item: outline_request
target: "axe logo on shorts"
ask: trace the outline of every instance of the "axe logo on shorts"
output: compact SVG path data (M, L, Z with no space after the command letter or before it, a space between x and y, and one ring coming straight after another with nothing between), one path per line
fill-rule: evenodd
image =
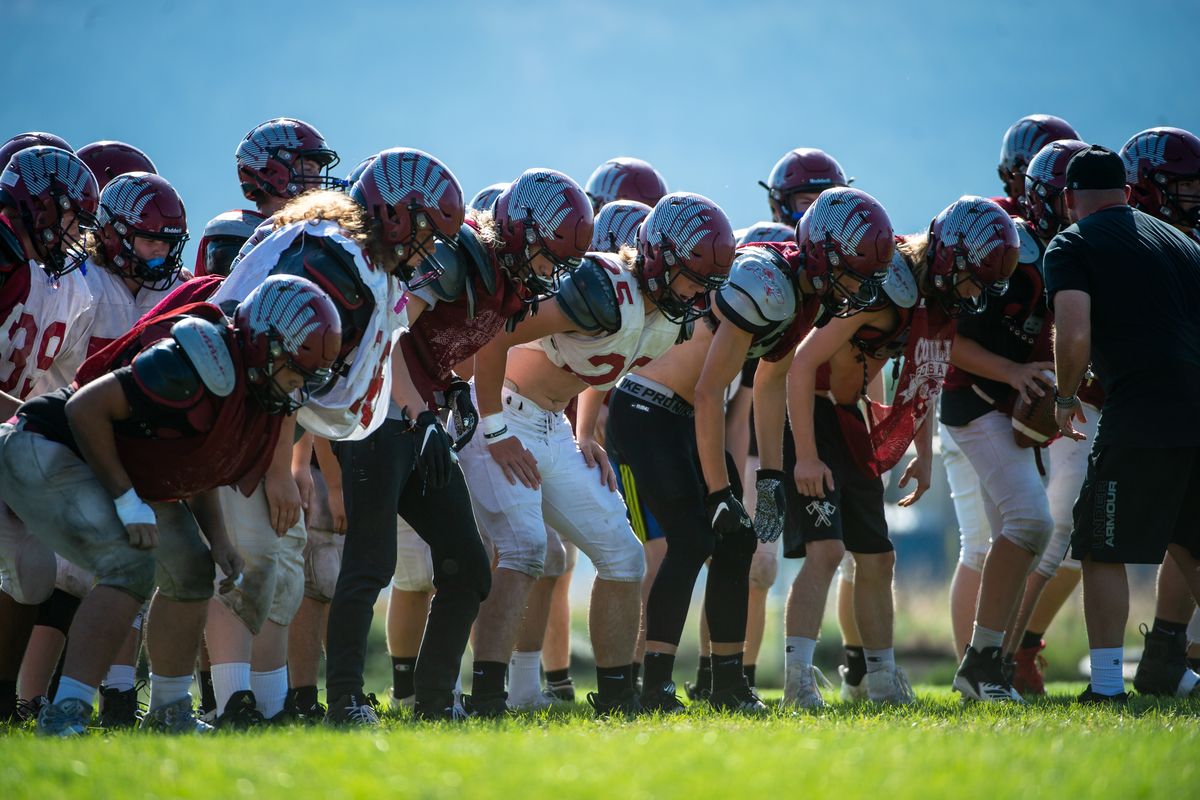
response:
M832 527L832 516L836 513L837 509L836 505L829 501L821 501L815 500L806 505L806 512L815 518L814 527L822 527L820 526Z

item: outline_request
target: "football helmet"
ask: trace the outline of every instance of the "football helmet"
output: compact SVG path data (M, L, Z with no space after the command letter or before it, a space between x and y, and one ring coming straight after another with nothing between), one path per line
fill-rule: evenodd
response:
M1023 173L1028 163L1045 145L1057 140L1068 139L1076 140L1080 138L1071 125L1061 118L1051 115L1035 114L1023 117L1008 128L1003 138L998 167L998 174L1007 191L1011 181Z
M1126 167L1126 179L1131 188L1131 203L1135 208L1173 224L1193 228L1200 227L1200 194L1179 192L1178 181L1200 179L1200 138L1181 128L1159 127L1143 131L1133 136L1119 151Z
M91 143L80 148L76 153L92 171L102 192L108 182L118 175L129 172L142 172L157 174L157 169L149 157L141 150L131 145L122 142L105 140Z
M664 196L641 224L637 238L637 278L641 288L667 319L685 324L704 315L709 309L709 291L718 289L726 282L732 264L736 245L731 225L724 211L711 200L698 194L676 192ZM703 288L699 293L685 295L677 292L674 283L682 275Z
M989 296L1000 296L1006 291L1009 278L1017 267L1020 249L1019 235L1012 217L993 201L978 196L964 196L939 213L930 224L926 257L929 277L945 308L952 316L980 313L986 308ZM978 289L976 296L964 296L959 292L963 277Z
M814 148L797 148L788 152L774 166L766 182L758 182L768 193L768 201L773 220L782 223L796 223L804 213L792 210L791 197L800 192L819 192L832 187L845 187L851 183L838 162L824 151Z
M116 175L100 193L95 232L103 252L106 264L123 277L132 279L152 290L166 289L176 280L182 268L182 250L188 237L185 207L180 197L171 184L158 175L146 172L130 172ZM169 245L165 255L148 261L136 255L135 238L160 241Z
M1066 166L1074 154L1088 147L1087 143L1074 139L1054 141L1040 149L1025 168L1025 192L1021 199L1025 218L1044 236L1051 236L1070 223L1055 212L1054 205L1066 186Z
M652 211L651 207L643 203L630 200L617 200L605 204L595 217L594 230L590 251L617 253L624 246L636 246L638 229L641 224Z
M499 196L510 184L507 182L500 182L489 185L480 190L471 200L468 205L469 208L479 211L484 211L491 210L495 201Z
M738 237L738 246L759 242L794 242L796 238L795 226L775 222L761 221L741 231Z
M86 257L85 240L82 231L94 226L99 194L96 180L84 162L73 153L56 147L39 145L20 150L12 156L0 177L0 202L15 209L18 223L23 224L35 250L34 255L49 275L55 278L81 265ZM64 228L64 218L71 214L73 221Z
M443 274L444 270L434 254L434 245L438 240L449 245L454 241L466 216L462 190L456 178L442 162L424 151L407 148L394 148L380 152L370 163L350 190L350 196L366 210L386 246L391 246L402 264L401 274L410 289L420 288ZM420 240L420 234L427 231L431 235Z
M237 306L234 315L234 330L245 364L251 392L270 414L291 414L333 378L332 366L341 348L341 327L338 312L328 295L308 279L292 275L273 275L268 277ZM290 368L303 376L304 384L297 392L289 392L280 387L274 375L282 368Z
M641 159L629 157L618 157L609 160L597 167L586 182L585 191L591 200L594 213L598 213L605 204L618 200L633 200L652 207L667 193L667 185L661 174L649 163Z
M340 162L337 153L328 146L324 138L314 127L302 121L289 118L277 118L260 124L247 133L235 152L238 175L244 195L253 202L265 195L288 199L311 189L335 189L343 187L343 182L331 175L331 170ZM317 175L309 175L297 170L297 163L301 159L315 162L321 167Z
M10 138L0 146L0 171L16 152L30 147L42 145L56 147L74 153L74 148L63 139L52 133L34 131L20 134Z
M879 301L883 284L895 248L894 229L886 211L880 203L863 191L847 187L836 187L822 192L797 223L796 240L804 254L806 272L827 311L836 316L848 316L870 307ZM857 289L846 282L847 278L857 282Z
M584 192L575 181L563 173L547 168L528 169L496 198L493 208L493 215L503 243L496 249L500 264L514 279L520 281L534 296L555 290L558 276L578 265L591 243L594 229L594 218L591 204ZM552 273L548 276L538 275L532 262L540 255L544 256L552 263Z
M235 259L242 247L264 220L263 215L247 210L231 210L218 215L206 224L198 248L196 275L228 275Z

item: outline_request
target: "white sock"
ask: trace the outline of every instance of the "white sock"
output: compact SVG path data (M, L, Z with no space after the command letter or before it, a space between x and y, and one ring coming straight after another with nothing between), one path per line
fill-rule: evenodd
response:
M190 689L194 678L191 673L176 677L159 675L151 673L151 695L149 705L150 710L154 710L160 707L174 702L183 698L190 698Z
M250 664L246 662L232 662L223 664L211 664L211 673L218 714L224 713L225 707L228 701L235 692L250 690Z
M109 670L102 684L105 688L118 690L124 692L133 688L135 683L135 667L131 665L120 665L114 664Z
M1177 694L1180 696L1185 696L1191 693L1198 683L1200 683L1200 675L1188 668L1185 672L1180 682Z
M536 696L541 690L541 677L540 673L541 651L514 651L509 663L508 678L510 696L522 699Z
M257 708L264 718L269 720L280 713L283 709L288 689L288 672L286 665L275 670L263 672L250 671L250 686L255 696Z
M875 650L864 648L867 673L871 673L894 669L895 665L895 655L894 648L888 648Z
M993 647L1000 648L1003 644L1004 636L1004 632L992 630L975 623L973 629L970 645L976 652L980 652L986 648Z
M817 639L795 636L786 636L785 641L785 667L789 668L793 665L812 665Z
M57 704L67 699L77 699L86 703L90 706L94 705L97 688L87 685L68 677L63 676L60 680L53 702Z
M1090 650L1091 680L1091 687L1093 692L1100 695L1110 696L1120 694L1124 691L1122 668L1123 662L1123 646L1113 648L1094 648Z

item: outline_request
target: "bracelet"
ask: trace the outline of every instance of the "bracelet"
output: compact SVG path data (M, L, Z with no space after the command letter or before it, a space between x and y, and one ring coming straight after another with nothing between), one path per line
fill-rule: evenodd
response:
M152 508L143 501L132 487L128 491L113 500L117 514L123 525L128 526L132 524L141 524L156 525L156 517Z
M482 433L485 440L490 443L497 442L512 436L505 421L503 413L498 413L483 416L480 420L479 428Z
M1068 397L1060 396L1056 390L1054 398L1056 407L1065 409L1074 407L1078 402L1077 396L1074 394Z

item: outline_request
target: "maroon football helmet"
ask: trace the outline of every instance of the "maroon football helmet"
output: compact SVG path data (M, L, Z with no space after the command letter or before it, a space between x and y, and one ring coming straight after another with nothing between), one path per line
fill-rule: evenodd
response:
M1074 139L1054 141L1042 148L1025 167L1025 193L1021 199L1025 218L1045 237L1053 236L1063 227L1069 224L1069 220L1061 218L1054 210L1054 203L1066 187L1066 166L1074 154L1088 147L1087 143Z
M952 315L981 313L986 307L989 295L1000 296L1007 288L1008 280L1017 267L1020 248L1019 236L1013 219L995 202L978 196L964 196L939 213L930 224L928 249L926 257L933 286L947 311ZM976 297L960 295L960 278L963 274L979 290Z
M11 158L0 177L0 202L14 209L17 218L11 222L22 224L34 247L34 255L49 275L58 277L81 265L86 257L85 241L81 231L94 226L99 194L96 180L84 162L73 153L56 147L36 146L20 150ZM63 227L64 216L72 213L75 221L70 227Z
M475 195L468 204L468 208L480 211L484 211L491 210L495 201L499 196L510 184L507 182L498 182L485 187L478 192Z
M630 200L618 200L604 204L595 218L593 239L589 251L617 253L624 246L636 246L638 231L641 224L652 211L651 207L643 203Z
M344 185L347 191L356 183L376 156L373 154L360 161L348 174L344 181Z
M698 194L676 192L663 196L641 225L637 239L637 277L641 287L666 318L683 324L698 318L709 310L708 291L720 288L726 282L733 261L736 244L731 225L724 211L711 200ZM677 292L673 284L682 275L704 288L700 293L686 296Z
M1200 228L1200 195L1179 192L1178 181L1200 179L1200 138L1182 128L1160 127L1146 130L1134 135L1120 150L1126 169L1126 179L1131 188L1131 203L1135 208L1173 224L1193 228Z
M199 243L194 273L197 277L205 275L216 275L229 276L233 262L242 247L264 220L261 214L247 210L237 209L221 213L206 223Z
M52 133L34 131L15 135L0 146L0 171L4 167L15 153L26 148L37 146L47 146L56 147L74 153L74 148L63 139Z
M153 290L167 289L176 279L182 269L181 254L188 237L186 213L182 200L171 184L156 174L145 172L130 172L116 175L100 193L96 224L98 237L108 266L123 277L132 279ZM148 261L138 256L135 250L135 237L159 241L169 245L165 256Z
M1051 115L1033 114L1022 118L1008 128L1003 138L998 167L998 174L1007 192L1011 181L1023 174L1028 163L1041 148L1053 141L1067 139L1080 139L1079 135L1066 120Z
M157 175L157 169L149 157L141 150L124 142L104 140L88 144L77 150L77 155L90 167L102 192L108 182L118 175L130 172L144 172Z
M594 217L590 201L576 182L563 173L548 168L534 168L526 171L496 198L493 213L503 244L496 250L502 267L535 295L554 290L560 274L577 266L590 246L594 228ZM537 275L531 263L539 255L545 255L553 264L553 274L549 277Z
M268 412L274 414L291 414L305 403L311 394L325 386L333 376L332 366L341 349L341 323L337 309L326 293L308 279L292 275L273 275L268 277L237 306L234 315L234 328L246 367L250 390ZM284 392L275 379L275 373L285 366L303 375L304 384L297 393Z
M763 242L794 242L796 238L796 231L794 226L776 222L761 221L741 231L738 237L738 245L740 246L752 243Z
M308 190L322 188L331 189L342 188L344 183L329 173L340 162L337 153L328 146L324 138L314 127L302 121L288 118L277 118L260 124L251 130L237 148L235 155L238 173L244 195L252 201L258 201L265 195L288 199ZM297 171L296 162L301 159L312 160L322 167L318 175L306 175Z
M822 192L797 223L796 240L805 255L805 269L825 308L836 316L849 316L877 303L895 247L894 230L888 214L880 203L863 191L847 187L836 187ZM858 282L858 289L850 288L843 280L848 277Z
M598 213L605 204L618 200L631 200L653 207L667 192L667 185L661 174L649 163L641 159L629 157L618 157L609 160L598 166L586 182L585 190L592 203L594 213Z
M797 148L788 152L774 166L767 181L758 183L768 191L768 200L773 220L782 223L796 223L804 214L792 210L791 197L800 192L819 192L832 187L849 186L850 181L837 161L822 150L813 148Z
M378 153L350 190L350 196L366 210L376 226L384 243L392 247L402 263L402 275L410 289L420 288L441 275L445 271L434 254L434 242L453 242L466 217L461 185L447 167L430 154L411 148L394 148ZM424 243L417 239L423 230L431 234Z

